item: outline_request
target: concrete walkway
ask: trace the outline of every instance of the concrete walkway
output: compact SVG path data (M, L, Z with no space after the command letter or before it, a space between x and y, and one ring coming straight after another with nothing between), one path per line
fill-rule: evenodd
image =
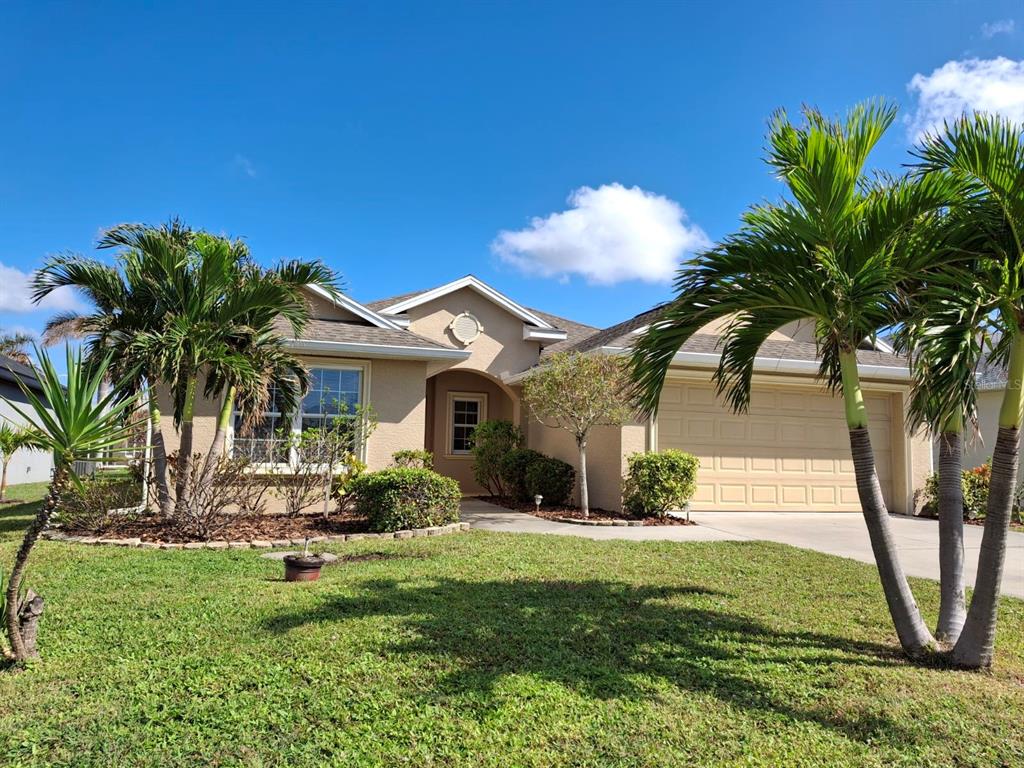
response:
M865 524L860 513L802 513L696 512L691 516L698 526L634 527L595 527L558 523L502 508L470 497L462 502L462 519L476 528L492 531L570 535L599 540L606 539L676 541L767 540L849 558L873 564L874 560ZM936 521L919 518L891 516L893 532L903 565L909 575L938 580L938 529ZM1024 533L1010 532L1002 586L1004 593L1024 598ZM968 582L973 584L982 534L981 526L965 526L965 554Z

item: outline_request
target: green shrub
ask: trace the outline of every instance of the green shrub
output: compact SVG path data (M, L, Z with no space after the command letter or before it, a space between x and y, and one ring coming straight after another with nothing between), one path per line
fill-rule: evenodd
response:
M572 465L558 459L542 456L529 464L525 474L526 487L529 499L538 494L543 496L543 504L558 506L566 503L572 494L575 484L576 472Z
M443 525L458 521L461 492L457 481L423 468L397 467L361 475L352 481L349 491L354 495L356 513L367 516L372 530L384 532Z
M982 520L986 517L991 475L991 467L988 461L979 466L962 470L961 483L963 495L963 516L965 521ZM933 473L926 479L922 494L922 516L938 517L938 473ZM1012 513L1012 520L1024 524L1024 488L1020 488L1015 498Z
M473 444L472 453L474 458L473 471L475 480L492 495L506 495L507 490L503 481L501 469L502 461L508 453L520 447L523 442L523 435L521 430L510 422L502 420L488 420L479 424L473 432Z
M429 451L422 449L406 449L395 452L392 456L395 467L407 467L427 469L433 469L433 454Z
M501 462L500 468L505 492L509 495L520 500L532 500L527 488L526 477L527 470L531 464L539 459L547 458L543 454L535 450L527 448L516 448L505 455Z
M664 516L667 511L683 508L696 492L696 476L700 461L694 456L679 450L666 450L658 453L640 453L631 455L628 459L628 470L624 485L623 498L624 511L633 517Z

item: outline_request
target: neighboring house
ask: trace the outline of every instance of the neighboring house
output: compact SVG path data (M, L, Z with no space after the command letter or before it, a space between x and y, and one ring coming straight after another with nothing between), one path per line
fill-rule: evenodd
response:
M568 432L549 429L532 420L521 403L521 384L526 373L554 351L571 350L595 354L624 354L658 311L647 312L603 331L519 304L471 275L435 288L362 304L344 296L336 301L311 289L315 320L292 346L312 370L314 386L290 424L295 429L315 425L330 402L370 403L380 424L367 443L364 457L371 469L386 467L397 449L424 448L433 452L437 471L457 479L466 494L482 493L472 476L471 433L476 424L486 419L506 419L522 426L528 446L576 464L576 447ZM590 440L588 456L591 505L618 510L627 456L635 452L672 448L687 450L702 459L694 508L731 510L826 511L859 509L842 403L813 380L819 364L810 330L797 325L773 335L758 359L750 413L733 416L716 396L709 379L718 359L718 335L713 327L695 336L677 355L655 421L597 429ZM882 344L859 353L880 480L892 511L911 512L914 493L933 466L929 440L923 435L908 436L902 427L908 386L905 362ZM268 411L263 427L254 436L233 438L233 451L263 455L274 430L283 425L279 412ZM218 403L204 401L196 409L196 448L205 450L213 436ZM175 437L168 434L169 449L174 450Z
M30 367L0 354L0 412L0 416L4 421L19 425L26 421L10 403L16 403L23 411L31 413L31 409L25 396L18 384L19 380L28 388L42 397L43 393L34 372ZM49 480L53 466L52 457L47 451L23 450L16 452L8 469L8 481L11 485Z
M1005 368L992 364L986 355L976 373L978 428L976 433L968 429L964 437L963 467L968 468L978 466L990 460L998 429L998 420L1007 381ZM937 462L937 440L935 452ZM1024 476L1024 465L1020 473Z

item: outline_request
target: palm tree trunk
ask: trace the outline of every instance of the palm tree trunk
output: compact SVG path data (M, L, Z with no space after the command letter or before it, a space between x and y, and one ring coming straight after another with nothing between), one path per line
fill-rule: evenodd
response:
M999 419L1000 426L993 452L989 494L974 591L963 629L952 653L953 663L966 668L985 668L991 666L993 660L998 607L1008 530L1011 517L1018 471L1021 415L1024 371L1024 334L1017 330L1012 346L1007 374L1007 383Z
M855 351L841 353L843 393L858 493L881 583L892 619L902 648L911 657L920 657L934 646L934 639L924 623L899 559L893 539L886 505L879 482L867 424L867 414L857 368Z
M25 661L29 656L21 631L19 620L20 609L19 594L28 558L37 540L48 524L51 517L56 508L67 478L68 466L62 462L55 467L53 478L46 497L35 518L27 529L21 545L16 555L6 592L7 615L6 619L8 637L14 658L17 662Z
M179 448L177 460L175 491L175 512L185 511L189 502L189 476L191 471L194 428L194 409L197 383L197 379L194 375L188 380L181 423Z
M2 462L2 475L0 475L0 502L5 500L8 478L8 474L9 458L5 455Z
M586 446L586 437L577 439L579 451L580 481L580 508L585 519L589 519L589 497L587 481Z
M966 602L964 586L964 537L962 471L962 418L956 418L947 423L939 437L938 513L939 519L940 605L935 639L948 646L957 642L966 616Z
M166 448L161 426L161 412L154 392L150 389L149 408L151 428L153 471L157 490L157 499L160 515L165 518L169 517L173 510L170 494Z
M220 458L225 452L227 431L229 427L234 409L236 390L234 386L229 386L225 394L224 400L219 414L213 441L204 463L202 478L204 486L212 481Z

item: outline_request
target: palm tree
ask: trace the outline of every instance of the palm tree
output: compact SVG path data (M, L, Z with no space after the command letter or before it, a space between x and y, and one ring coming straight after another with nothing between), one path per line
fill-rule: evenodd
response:
M32 337L27 334L21 333L6 333L0 332L0 355L8 357L22 364L30 364L30 358L26 349L33 341Z
M38 365L35 369L42 395L20 385L28 406L6 400L37 434L39 446L53 453L54 470L47 495L25 533L6 586L7 632L15 661L24 661L30 656L30 649L26 648L19 621L20 589L29 556L39 536L47 526L70 482L78 482L72 471L75 461L121 445L137 427L128 420L133 404L131 400L117 401L115 391L103 398L97 398L100 386L108 374L110 361L109 357L90 365L83 361L81 352L66 348L66 383L61 378L46 351L36 350Z
M977 428L977 414L975 374L987 346L991 327L991 296L973 277L988 266L982 258L972 261L970 272L959 267L933 274L926 287L916 295L912 315L896 335L896 347L907 354L914 384L908 410L907 427L915 430L923 427L936 436L938 444L938 501L940 580L940 607L935 636L944 646L951 646L958 640L966 618L964 574L962 459L965 427Z
M126 383L123 394L146 392L152 431L153 470L159 510L166 517L172 512L172 499L169 488L165 443L161 425L162 416L159 401L152 390L160 383L158 355L139 347L138 335L158 333L173 308L170 299L162 289L164 280L187 263L194 233L179 220L173 219L161 226L121 225L108 230L99 240L99 248L119 248L116 266L70 253L53 257L35 274L33 300L37 303L60 287L71 286L83 293L93 306L93 312L86 314L67 312L56 315L46 326L42 340L48 345L74 338L84 338L91 358L111 357L110 372L113 379ZM127 380L128 370L134 372L133 379Z
M263 350L270 346L266 335L281 336L272 330L276 317L287 323L294 336L300 336L310 318L310 308L302 292L303 286L316 285L332 293L336 292L334 272L320 262L290 262L266 271L253 264L244 243L199 232L194 241L194 258L170 279L169 291L177 297L175 310L159 333L140 334L135 343L148 354L156 354L160 362L160 377L171 389L175 418L181 432L175 488L175 506L181 510L189 503L188 482L193 451L193 415L200 376L205 376L204 396L211 400L225 396L232 385L239 391L267 382L267 361L248 357L256 339L261 337ZM288 378L303 367L293 357L288 365L271 366L270 371ZM226 397L220 421L230 418L231 398ZM213 451L222 451L223 435L216 437ZM293 382L291 388L297 396L299 390ZM278 343L279 356L283 349Z
M8 481L8 470L10 462L16 452L23 449L33 449L39 446L39 435L32 430L12 425L5 421L0 427L0 468L0 502L4 502Z
M756 354L769 335L787 323L811 320L821 356L819 379L843 398L860 500L887 603L902 647L910 656L924 655L935 643L922 619L893 544L887 510L878 479L868 428L868 416L857 365L857 348L906 313L906 298L900 288L935 261L926 249L914 248L909 233L916 222L948 201L949 192L940 176L917 184L905 179L866 179L864 169L870 151L895 119L896 109L881 102L855 107L842 122L827 119L817 111L805 109L805 125L795 127L781 112L769 123L768 162L790 191L790 199L753 207L744 214L742 229L680 270L675 285L677 297L639 339L630 360L635 394L643 411L655 412L665 376L676 352L694 334L711 321L727 318L720 361L713 380L735 412L748 407Z
M960 204L986 238L996 266L975 277L992 297L991 311L1002 329L997 355L1007 366L1007 384L999 416L999 429L993 452L990 490L974 593L962 631L951 655L955 664L971 668L990 667L993 658L998 604L1008 530L1016 485L1024 388L1021 381L1024 376L1024 139L1021 126L998 116L977 114L960 118L941 132L927 136L915 153L919 161L917 169L923 179L950 173L966 190L965 200Z
M160 413L154 396L149 398L154 423L156 475L164 514L188 504L188 484L194 452L193 417L199 382L205 377L204 395L212 400L228 393L231 387L243 393L242 406L257 402L249 394L251 387L273 381L287 391L290 382L305 383L304 369L294 358L282 363L283 347L278 343L277 364L272 365L253 351L269 349L281 335L273 332L274 318L282 318L298 336L309 321L309 308L301 290L311 283L335 293L335 274L320 262L291 261L268 271L253 263L245 243L190 230L174 220L160 228L131 224L112 228L100 239L100 248L118 248L118 268L78 257L59 257L48 262L36 276L35 293L37 300L64 284L81 287L96 305L96 311L87 317L57 316L48 327L51 336L71 332L88 335L93 352L116 351L119 359L144 361L143 378L150 388L161 386L171 399L174 423L180 433L173 505L161 459L166 463L159 426ZM222 419L230 418L233 398L225 397ZM223 430L216 436L212 449L218 456L223 444Z

